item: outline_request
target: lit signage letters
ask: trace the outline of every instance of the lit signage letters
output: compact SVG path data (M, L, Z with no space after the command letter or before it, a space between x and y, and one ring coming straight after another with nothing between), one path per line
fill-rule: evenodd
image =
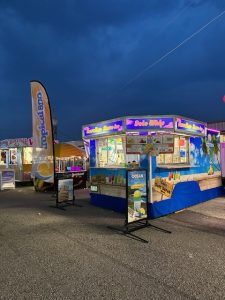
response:
M110 122L87 126L83 128L83 135L84 137L93 136L104 134L121 132L123 129L123 122L122 120L118 120L116 121Z
M7 139L0 141L0 147L1 149L8 148L21 147L32 146L32 138L19 138L17 139Z
M182 118L177 118L176 121L176 129L180 131L184 131L194 133L203 134L204 136L205 132L205 125L201 123L198 123L190 120L180 119Z
M165 117L160 118L156 118L152 117L154 118L132 118L126 119L126 129L129 130L137 130L141 129L154 130L159 129L157 130L164 129L173 129L173 118L163 118Z

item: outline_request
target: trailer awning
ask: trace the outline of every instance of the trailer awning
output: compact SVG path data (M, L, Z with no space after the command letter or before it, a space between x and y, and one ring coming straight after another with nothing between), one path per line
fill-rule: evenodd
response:
M55 157L61 158L64 157L68 157L79 156L83 157L86 156L84 151L83 150L79 148L74 145L69 144L65 143L58 143L60 144L55 144L54 147L55 153Z

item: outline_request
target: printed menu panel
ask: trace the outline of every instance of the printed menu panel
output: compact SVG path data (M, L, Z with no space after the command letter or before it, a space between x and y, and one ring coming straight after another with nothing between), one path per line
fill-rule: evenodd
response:
M59 179L58 182L58 202L65 202L70 201L74 199L74 194L73 196L74 191L73 184L73 179Z
M127 173L127 214L126 218L127 224L145 219L147 219L147 209L148 211L147 204L148 195L147 186L147 174L146 170L128 170Z

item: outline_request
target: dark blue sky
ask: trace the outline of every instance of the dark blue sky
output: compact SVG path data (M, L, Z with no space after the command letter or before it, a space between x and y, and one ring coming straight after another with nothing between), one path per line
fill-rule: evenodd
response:
M47 89L53 112L58 120L58 137L61 141L81 139L81 125L127 115L166 114L178 114L204 121L225 120L225 105L222 100L225 90L225 15L222 16L159 63L138 76L143 70L225 10L225 1L220 0L80 0L48 1L0 0L0 78L1 86L0 93L1 109L0 140L5 138L30 137L32 132L30 80L40 80Z

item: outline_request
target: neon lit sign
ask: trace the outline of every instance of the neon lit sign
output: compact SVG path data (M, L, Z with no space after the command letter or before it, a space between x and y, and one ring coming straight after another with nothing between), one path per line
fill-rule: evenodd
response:
M203 134L204 136L205 132L205 125L201 123L198 123L190 120L180 119L182 118L177 118L176 121L176 129L180 131L184 131L194 133Z
M32 138L19 138L15 139L7 139L0 141L0 148L4 149L5 148L24 147L28 146L32 146Z
M129 130L135 130L143 129L152 130L159 129L157 130L164 129L173 129L173 118L167 118L161 117L163 118L152 117L154 118L136 118L126 119L126 129Z
M123 121L121 120L117 120L117 121L101 123L100 124L87 126L83 128L83 135L84 137L93 136L104 134L121 132L123 129Z

